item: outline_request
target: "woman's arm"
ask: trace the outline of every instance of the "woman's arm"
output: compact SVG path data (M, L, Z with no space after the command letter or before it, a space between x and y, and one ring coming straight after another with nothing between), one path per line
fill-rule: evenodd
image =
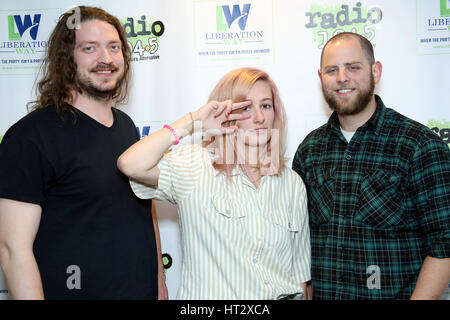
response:
M312 300L312 282L310 279L310 281L303 283L300 284L300 285L303 290L303 295L302 300Z
M120 156L117 162L118 169L132 179L157 188L159 176L159 172L157 165L164 154L176 140L175 134L180 139L192 134L193 126L193 121L202 121L202 130L205 131L213 130L219 134L228 134L234 132L237 128L236 126L224 127L224 123L233 120L240 120L248 118L250 115L238 114L229 114L228 110L234 110L248 106L252 102L246 101L232 104L231 100L221 102L211 101L196 111L186 115L169 126L174 129L175 135L167 128L161 129L135 143ZM224 112L225 108L228 111Z
M117 165L120 171L129 177L133 179L156 187L158 183L159 171L156 165L164 154L176 140L175 136L170 130L163 128L135 143L129 148L118 158ZM192 120L189 114L170 125L180 139L190 134L190 129L192 126Z

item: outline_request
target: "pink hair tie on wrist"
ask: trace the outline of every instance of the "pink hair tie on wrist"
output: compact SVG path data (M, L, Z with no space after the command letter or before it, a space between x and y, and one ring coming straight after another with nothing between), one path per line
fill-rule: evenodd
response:
M174 136L176 140L174 144L175 145L177 145L178 144L180 140L176 133L175 134L175 130L172 127L168 125L164 125L163 128L165 128L171 131L171 132Z

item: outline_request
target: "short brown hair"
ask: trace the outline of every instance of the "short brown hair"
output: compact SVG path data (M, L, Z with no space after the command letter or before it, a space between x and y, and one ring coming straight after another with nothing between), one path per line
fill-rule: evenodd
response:
M332 43L342 39L349 38L353 37L358 39L362 49L370 65L373 65L375 62L374 52L373 47L370 41L365 37L357 33L349 32L343 32L334 36L330 39L327 42L322 50L320 62L320 67L322 67L322 59L326 48L329 43Z

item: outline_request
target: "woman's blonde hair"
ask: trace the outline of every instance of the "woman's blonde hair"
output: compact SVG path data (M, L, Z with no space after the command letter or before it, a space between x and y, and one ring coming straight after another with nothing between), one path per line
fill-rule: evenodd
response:
M266 72L255 68L246 67L233 70L228 73L220 80L212 91L207 101L220 101L231 100L235 102L245 101L254 84L258 81L264 81L270 86L272 93L274 112L274 120L273 131L278 131L277 139L277 143L278 154L272 155L272 160L275 157L277 164L275 174L279 174L287 161L284 157L286 146L286 117L285 110L280 97L278 89L273 81ZM237 165L235 150L227 150L227 146L232 148L236 145L232 140L232 135L223 135L221 143L218 139L213 137L211 141L203 141L203 146L208 148L213 147L219 149L213 164L215 169L228 175L230 175L232 171ZM233 152L233 159L235 160L230 163L225 159L229 159L230 153L227 158L227 152Z

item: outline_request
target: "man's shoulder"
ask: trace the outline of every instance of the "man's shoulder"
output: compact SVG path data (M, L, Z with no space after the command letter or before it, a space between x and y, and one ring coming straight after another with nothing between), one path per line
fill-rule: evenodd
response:
M423 126L425 126L414 120L391 108L387 107L385 115L384 120L387 124L391 124L397 126L409 127L411 126L419 128Z
M48 123L55 123L58 116L54 107L46 107L48 108L37 109L30 112L24 116L15 123L9 128L5 134L5 138L10 135L17 133L23 134L30 133L30 134L36 130L48 127Z
M132 119L128 114L121 110L115 107L112 108L112 109L115 113L119 121L125 121L129 122L134 123Z
M327 123L326 123L321 126L315 129L308 133L302 142L300 143L299 148L304 148L317 143L318 142L327 135L329 129Z
M321 144L326 136L329 129L327 123L309 132L300 144L297 149L293 161L293 166L294 171L299 172L301 167L303 166L302 164L309 158L313 151L313 149L317 147L317 145Z
M36 109L32 110L19 120L18 122L27 123L34 123L34 122L50 118L57 116L57 112L55 107L53 106L48 106L48 107Z
M439 136L435 134L432 130L423 124L398 112L395 110L390 108L386 108L386 113L383 124L386 132L390 132L390 133L398 138L403 139L408 139L413 140L419 144L428 142L429 141L442 141Z
M137 130L137 127L135 123L131 117L126 113L125 112L114 107L112 109L115 115L115 119L117 120L117 126L122 130L128 131L129 130L133 132Z
M329 128L328 127L328 123L326 123L324 124L308 133L308 134L305 139L305 140L309 139L318 138L326 134Z

